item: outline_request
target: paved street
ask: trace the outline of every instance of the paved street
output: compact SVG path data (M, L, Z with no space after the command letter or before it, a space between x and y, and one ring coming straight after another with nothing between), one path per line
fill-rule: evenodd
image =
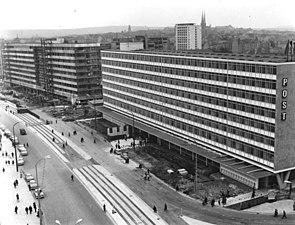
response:
M213 207L209 206L203 207L199 201L193 200L169 187L154 176L149 182L143 181L143 171L136 169L137 164L124 164L120 157L109 153L111 145L108 143L101 137L95 135L98 141L94 144L90 129L74 123L65 123L58 119L57 122L51 125L54 129L60 132L66 131L67 132L75 130L78 132L78 135L70 138L72 142L79 146L96 160L100 164L124 183L150 206L157 205L159 215L170 224L186 224L190 221L193 224L198 224L198 221L192 222L192 220L188 220L184 221L180 216L182 214L191 218L214 224L293 224L295 217L293 214L288 216L288 220L274 220L271 214L266 214L262 215L257 213L236 211L227 209L220 207ZM43 119L55 120L39 110L35 110L41 117ZM164 203L167 203L168 207L168 211L164 213ZM84 137L86 143L80 143L80 137ZM288 210L291 214L292 209Z
M43 130L38 132L32 128L38 125L27 123L27 127L22 123L15 126L15 131L18 136L19 132L19 128L24 126L28 133L26 136L19 136L20 143L29 143L28 156L24 156L25 161L25 165L19 168L26 172L30 172L35 178L35 165L38 160L41 159L47 155L51 155L51 159L47 160L44 167L43 160L38 166L39 181L45 193L45 198L41 200L44 213L44 218L47 224L54 224L54 220L59 220L63 224L74 224L78 219L82 218L85 224L113 224L109 218L86 190L84 186L79 182L72 182L70 177L72 173L69 167L57 157L58 147L49 143ZM12 124L18 121L18 117L7 112L0 108L1 112L0 122L4 124L8 128L12 131ZM26 195L33 197L32 194L28 190L27 184L22 179L20 180L25 183L21 186L28 194L20 194L24 199ZM1 223L9 225L14 224L16 225L23 224L24 219L20 224L17 220L10 220L10 223ZM8 189L13 191L13 182L7 182ZM8 143L8 147L12 148L11 141L7 139ZM2 147L6 152L7 147L7 143ZM11 166L11 172L15 172L15 168ZM15 194L13 194L13 204L15 201ZM14 214L14 206L13 209L9 209ZM10 219L15 219L15 215L14 217L10 217ZM44 136L40 135L43 131ZM20 211L24 212L23 207ZM15 179L14 176L9 179ZM51 133L50 129L47 133Z
M27 122L28 129L39 136L34 141L38 148L34 148L30 141L30 148L37 152L35 158L23 167L31 172L37 159L49 153L45 148L50 148L49 152L53 155L53 159L46 163L46 178L51 182L45 183L45 190L48 195L43 201L46 221L51 223L56 219L62 221L74 223L79 217L87 218L85 224L108 224L108 223L100 223L102 218L95 220L95 215L102 212L103 203L105 203L108 217L113 221L109 223L122 224L136 224L143 219L144 214L148 214L147 218L154 219L171 224L274 224L293 224L295 218L292 210L288 211L288 220L282 220L278 218L274 219L270 213L242 212L230 210L220 207L203 206L197 201L177 192L152 175L151 181L145 181L143 177L144 171L136 168L137 164L132 162L125 164L119 156L108 153L111 145L101 137L91 133L90 129L75 123L65 123L58 119L57 121L39 110L34 110L40 115L42 120L53 120L53 124L45 126L39 121L33 119L25 114L12 117L21 118ZM71 173L71 168L76 180L81 182L71 182L69 178ZM137 209L131 205L135 201L141 206ZM63 148L59 147L66 141L69 147ZM5 111L1 116L1 122L5 115L12 116ZM152 211L153 205L157 207L157 214ZM164 203L168 204L168 210L164 211ZM120 190L115 189L119 187L126 195L120 194ZM77 135L72 135L73 131L77 131ZM80 142L82 136L86 142ZM67 201L58 201L64 197ZM43 145L39 142L44 142L48 145ZM51 141L54 136L56 141ZM139 211L144 208L144 213ZM61 219L56 217L61 214ZM88 214L84 212L86 207ZM71 133L70 137L65 134ZM114 183L116 187L111 188ZM56 191L57 187L61 190Z

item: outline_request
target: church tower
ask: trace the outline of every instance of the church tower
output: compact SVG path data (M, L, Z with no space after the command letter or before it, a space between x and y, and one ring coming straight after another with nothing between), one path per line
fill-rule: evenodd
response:
M202 42L202 48L203 48L206 42L207 34L206 20L205 16L205 12L202 12L201 24L201 28Z
M206 23L205 12L202 12L202 16L201 21L202 32L206 30Z

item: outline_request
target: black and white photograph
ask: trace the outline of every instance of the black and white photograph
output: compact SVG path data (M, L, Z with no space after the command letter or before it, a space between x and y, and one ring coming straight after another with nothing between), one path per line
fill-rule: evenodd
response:
M0 10L0 225L241 225L266 225L295 224L295 2L291 0L182 0L124 0L101 1L97 0L0 0Z

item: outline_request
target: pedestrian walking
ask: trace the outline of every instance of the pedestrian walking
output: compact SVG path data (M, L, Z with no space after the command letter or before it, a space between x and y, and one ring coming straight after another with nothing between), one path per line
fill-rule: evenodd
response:
M52 133L54 133L54 130L52 128Z
M14 160L12 160L12 165L14 165Z
M52 141L55 142L55 138L53 136Z
M10 160L7 161L8 165L10 165Z
M8 153L6 151L5 154L6 158L8 155Z
M71 175L71 180L74 181L74 177L75 176Z
M2 172L3 170L3 174L5 172L5 168L3 166Z
M153 209L155 213L157 213L157 209L155 205L154 205Z
M65 143L66 147L67 145L67 140Z
M64 136L64 133L62 131L62 136Z
M57 124L57 119L56 122Z
M34 211L36 214L37 209L36 204L34 201L33 204Z
M18 180L17 179L15 180L16 186L18 186Z
M18 203L19 201L19 194L17 192L16 197Z
M27 147L29 147L29 144L27 142Z
M148 168L147 170L147 174L150 174L150 170Z
M14 156L14 153L12 151L11 155L13 159Z
M68 134L69 138L70 136L70 131Z
M212 199L211 201L211 205L212 207L215 206L215 199Z
M28 213L28 209L29 211L28 207L25 207L25 211L27 215Z
M14 209L15 213L16 215L18 211L18 208L19 207L15 206L15 211Z
M165 203L164 207L164 211L167 211L167 204Z
M65 148L65 144L63 144L63 148Z
M7 165L7 160L5 160L5 165Z
M220 198L219 197L218 201L219 207L221 203Z
M13 183L15 189L16 187L17 186L15 181Z
M282 219L287 219L286 213L284 209L283 211L283 214Z
M104 203L103 207L103 211L106 212L106 205Z
M96 143L96 140L94 138L94 143Z
M29 213L32 214L33 209L31 205L29 207Z

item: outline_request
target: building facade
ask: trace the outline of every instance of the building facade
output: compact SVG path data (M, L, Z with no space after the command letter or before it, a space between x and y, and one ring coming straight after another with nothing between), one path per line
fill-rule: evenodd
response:
M185 23L183 24L176 24L175 27L175 42L176 50L191 50L202 49L202 30L200 25L197 25L193 23Z
M183 139L192 145L179 147L193 156L192 158L204 157L218 165L221 172L249 186L259 188L277 185L282 188L286 185L284 181L295 177L293 172L295 168L295 142L294 138L295 132L295 62L286 62L286 57L237 55L206 53L164 52L148 52L142 51L136 52L102 51L102 66L104 106L128 117L132 114L137 120L146 125L154 128L158 136L160 131L168 135L165 141L171 137L171 143L177 137L179 141L172 144L178 145Z
M27 92L37 93L39 95L43 95L47 99L58 99L69 102L85 102L92 99L102 98L101 77L100 48L100 43L67 43L62 39L43 39L37 43L6 43L3 50L4 72L5 80L11 87L21 89Z

